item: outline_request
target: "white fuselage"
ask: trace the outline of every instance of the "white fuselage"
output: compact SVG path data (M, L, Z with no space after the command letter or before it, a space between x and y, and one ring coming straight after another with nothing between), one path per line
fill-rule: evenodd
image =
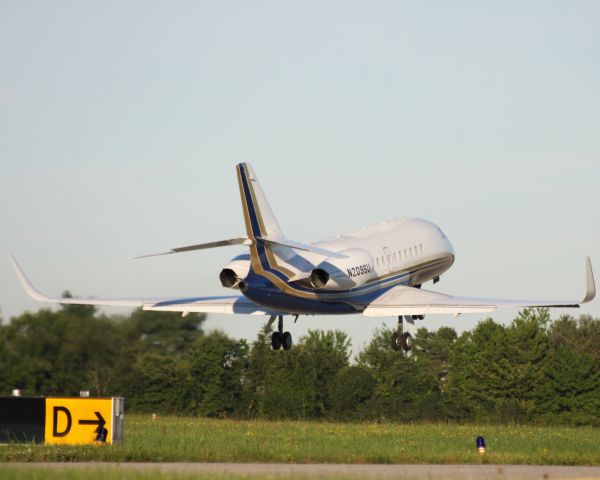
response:
M340 252L350 249L360 249L368 252L372 259L373 270L377 278L416 267L430 261L442 258L454 257L454 250L450 242L440 228L431 222L417 218L402 218L373 225L323 241L315 242L317 246ZM450 263L444 271L452 264Z
M437 277L451 266L454 260L454 249L447 238L438 226L426 220L415 218L403 218L380 223L310 244L323 249L343 254L345 258L324 258L311 252L307 252L276 246L272 248L274 263L279 268L290 273L292 280L288 285L294 284L293 274L297 272L314 272L309 278L306 274L297 279L297 285L311 290L322 299L329 299L340 294L346 297L353 294L365 294L399 284L418 285ZM233 270L239 279L243 279L247 276L251 263L247 255L242 255L233 259L225 268ZM326 282L320 283L314 276L315 271L325 271Z

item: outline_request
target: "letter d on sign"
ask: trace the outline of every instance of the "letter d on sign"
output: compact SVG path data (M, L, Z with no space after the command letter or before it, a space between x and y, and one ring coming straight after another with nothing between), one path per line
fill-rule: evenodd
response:
M72 418L70 413L68 409L64 407L60 406L54 406L53 411L53 437L64 437L70 432L72 423ZM66 416L66 427L60 433L58 430L58 422L59 412L63 412Z

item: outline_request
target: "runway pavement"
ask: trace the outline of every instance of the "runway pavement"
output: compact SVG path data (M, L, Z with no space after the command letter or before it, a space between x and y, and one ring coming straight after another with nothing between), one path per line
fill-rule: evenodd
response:
M291 475L306 477L335 476L346 478L388 478L413 479L470 479L474 480L509 479L521 479L525 480L542 479L600 479L600 467L511 465L381 465L349 464L275 464L241 463L112 463L95 462L62 463L8 463L3 465L27 469L86 469L95 470L110 469L134 471L158 471L166 473L182 473L193 474L197 473L232 474L255 476L259 477L264 475L285 477Z

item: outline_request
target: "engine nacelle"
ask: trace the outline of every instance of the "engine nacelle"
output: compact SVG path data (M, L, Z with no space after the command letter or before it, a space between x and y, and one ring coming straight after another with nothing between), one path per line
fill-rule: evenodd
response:
M219 275L219 278L223 287L238 289L241 281L248 275L250 267L250 262L249 255L240 255L236 257L223 268Z
M320 290L331 290L348 289L360 286L376 276L374 269L374 261L371 255L367 251L360 249L350 249L342 252L347 258L328 258L322 262L313 269L310 276L310 281L313 288Z

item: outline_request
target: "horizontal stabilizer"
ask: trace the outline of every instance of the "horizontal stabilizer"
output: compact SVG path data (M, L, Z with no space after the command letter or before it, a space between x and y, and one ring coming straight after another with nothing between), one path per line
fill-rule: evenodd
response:
M309 252L322 257L329 258L347 258L347 256L341 253L321 248L316 246L295 241L284 238L279 238L275 239L264 237L258 237L255 239L268 245L272 245L286 247L302 251Z
M135 259L151 257L164 255L176 253L181 253L190 251L214 248L226 246L237 245L243 244L249 240L244 237L239 237L241 238L236 238L205 243L173 248L167 251L137 256L131 258Z

